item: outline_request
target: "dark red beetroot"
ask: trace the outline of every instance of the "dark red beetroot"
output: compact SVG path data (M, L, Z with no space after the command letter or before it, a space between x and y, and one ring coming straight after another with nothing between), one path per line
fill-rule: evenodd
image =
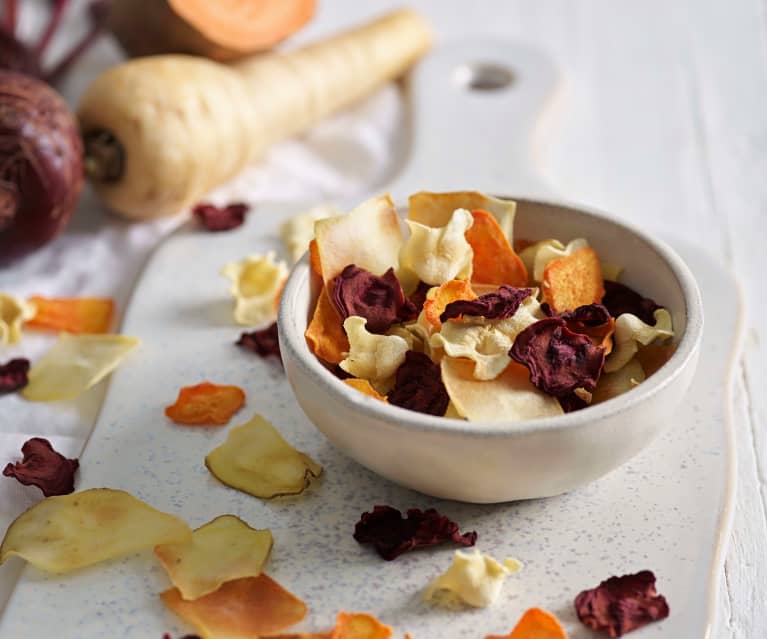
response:
M68 222L75 208L83 183L83 149L76 121L63 99L45 83L22 74L0 70L0 264L4 264L45 244L61 232Z

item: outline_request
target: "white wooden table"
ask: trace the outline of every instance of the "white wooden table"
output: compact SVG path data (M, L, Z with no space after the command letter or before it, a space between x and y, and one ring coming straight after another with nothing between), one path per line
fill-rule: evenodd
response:
M767 223L759 214L767 214L767 4L764 0L645 2L546 0L475 0L412 0L412 4L427 14L442 38L479 33L532 43L549 53L559 66L565 83L556 105L541 128L539 166L554 188L568 200L588 203L645 226L652 231L678 235L705 246L738 274L747 308L745 354L737 374L733 403L738 446L738 482L735 520L720 597L720 623L715 637L753 639L767 636L767 440L766 351L759 334L767 328L766 287L758 283L767 271L767 252L762 246ZM349 0L323 0L316 20L297 39L303 41L353 23L385 9L389 2L365 3ZM98 224L102 217L93 215L86 224ZM119 286L123 300L128 281ZM86 62L96 68L101 65L92 59ZM76 93L81 81L68 88ZM397 169L393 158L388 173Z

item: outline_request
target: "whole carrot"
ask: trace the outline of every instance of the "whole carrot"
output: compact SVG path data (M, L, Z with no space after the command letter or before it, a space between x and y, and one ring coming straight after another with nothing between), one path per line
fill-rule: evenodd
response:
M96 79L83 96L78 111L84 138L86 174L108 206L130 219L149 219L178 212L196 201L264 153L270 144L298 133L338 109L362 97L389 80L400 75L430 48L430 32L422 17L410 10L397 10L370 23L293 52L255 56L232 66L190 56L168 55L139 58L111 68Z

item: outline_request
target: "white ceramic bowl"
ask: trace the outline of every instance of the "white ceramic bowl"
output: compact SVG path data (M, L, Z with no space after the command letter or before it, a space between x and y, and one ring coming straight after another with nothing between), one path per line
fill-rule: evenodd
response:
M420 414L375 400L345 385L323 366L306 345L304 333L314 305L307 256L294 267L282 294L278 320L281 350L287 376L302 409L319 430L342 451L366 467L392 481L433 496L470 502L487 503L557 495L599 478L633 457L674 421L674 408L682 401L694 375L702 335L703 315L700 295L691 271L671 248L638 230L595 211L555 204L519 200L514 237L536 240L554 237L566 241L585 236L603 260L625 267L621 281L671 310L678 348L668 362L656 373L627 393L595 406L561 416L516 422L472 422Z

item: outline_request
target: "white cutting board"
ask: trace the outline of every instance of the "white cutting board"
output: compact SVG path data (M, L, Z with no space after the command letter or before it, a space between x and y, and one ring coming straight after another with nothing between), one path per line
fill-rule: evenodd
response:
M313 427L299 410L280 367L233 346L240 331L233 323L226 282L218 273L224 262L251 253L281 248L275 231L289 209L263 205L240 230L214 235L185 229L159 248L140 279L125 317L123 332L143 339L142 347L114 374L98 423L81 459L78 489L100 486L121 488L198 526L223 512L237 514L254 526L271 528L276 543L266 571L307 602L311 614L296 630L329 629L338 610L368 611L416 639L442 636L476 638L508 632L526 607L542 606L558 614L574 639L594 636L577 622L571 605L576 593L611 575L651 568L671 606L671 617L630 635L634 637L705 637L713 618L716 590L730 521L735 472L728 399L732 365L740 340L737 284L721 267L696 248L667 239L679 250L699 279L707 320L698 371L692 390L663 435L634 460L599 481L562 497L502 505L469 505L437 500L395 486L340 455ZM542 194L529 154L533 123L556 82L550 63L533 49L484 42L449 46L437 52L412 75L414 159L392 190L399 201L411 190L475 188L517 196ZM68 576L52 576L27 567L0 622L0 637L51 638L119 637L145 639L192 631L162 607L156 595L170 584L149 551L107 562ZM258 411L279 427L285 437L325 466L324 477L301 498L264 502L220 485L204 467L203 458L226 437L227 428L191 430L168 423L162 412L181 387L205 380L243 386L248 404L232 423L241 423ZM516 556L527 566L508 582L498 603L485 610L446 611L423 604L420 590L450 563L451 547L412 553L388 563L352 539L353 526L362 512L384 502L401 509L435 507L479 535L478 547L497 557ZM457 87L453 70L462 62L507 62L518 78L508 91L470 93Z

